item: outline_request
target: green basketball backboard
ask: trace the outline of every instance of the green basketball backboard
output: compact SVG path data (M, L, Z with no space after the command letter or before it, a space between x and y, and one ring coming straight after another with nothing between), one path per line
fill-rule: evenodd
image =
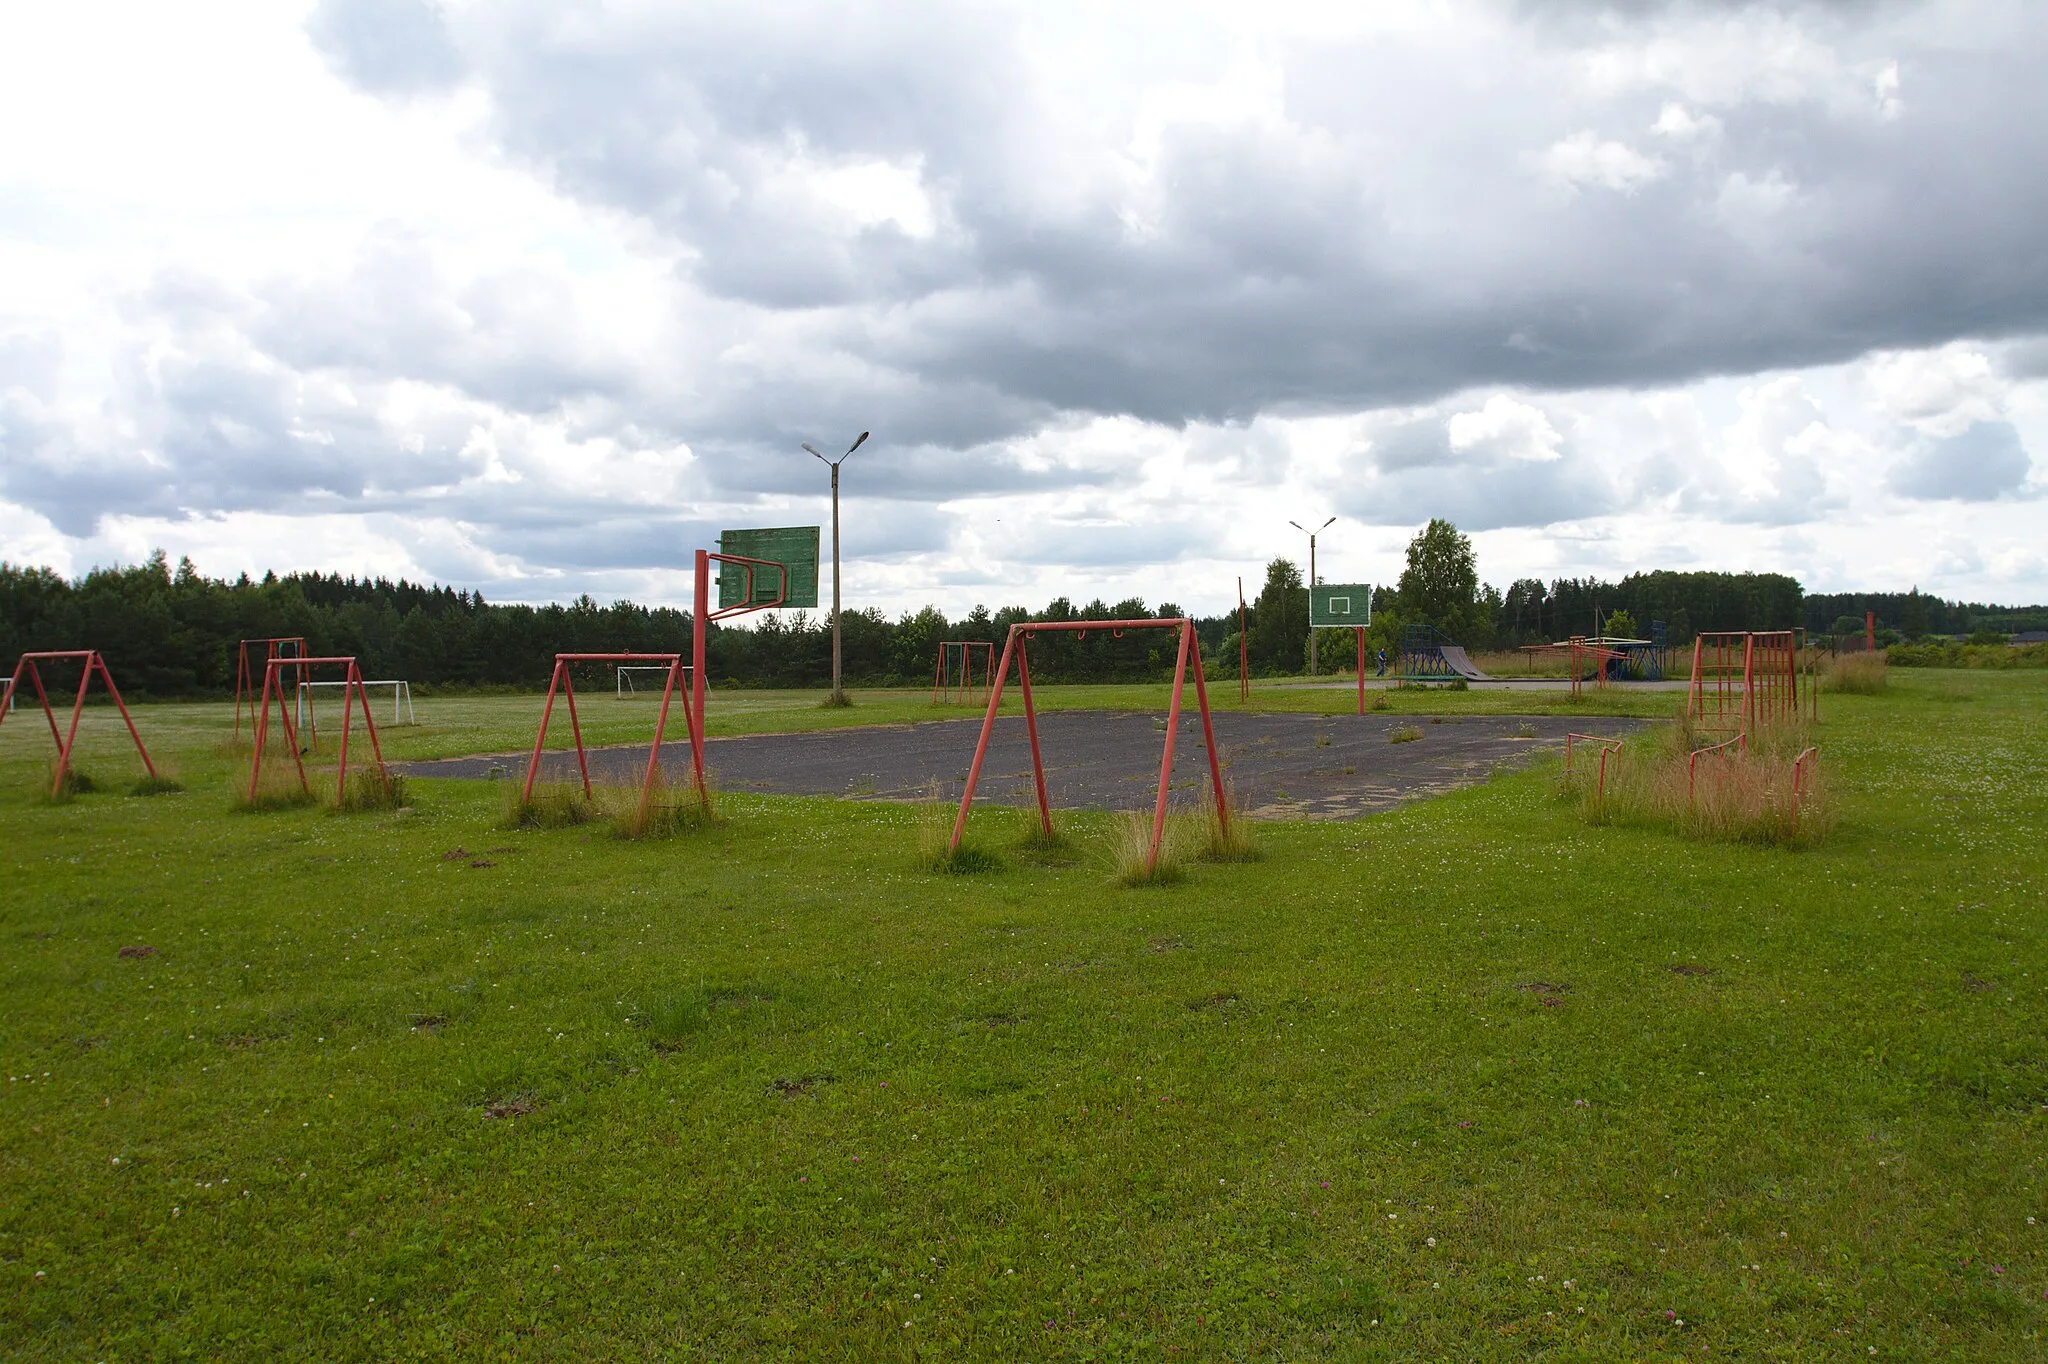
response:
M1364 627L1371 625L1371 603L1372 589L1370 585L1343 585L1317 584L1309 590L1309 625L1313 628Z
M719 552L785 565L787 576L786 589L775 569L754 567L752 601L747 598L747 566L720 562L718 578L719 610L747 605L766 606L782 596L781 607L815 609L819 603L819 526L724 530L719 539Z

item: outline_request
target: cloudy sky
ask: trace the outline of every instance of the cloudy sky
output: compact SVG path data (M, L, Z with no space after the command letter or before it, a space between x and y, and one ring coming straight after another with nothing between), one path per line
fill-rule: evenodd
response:
M70 0L0 13L0 558L77 572L164 548L214 574L316 567L477 585L495 600L686 599L689 555L723 527L825 521L825 470L798 447L876 435L845 467L848 601L888 609L1135 596L1213 611L1328 515L1319 564L1327 580L1390 580L1413 529L1436 514L1473 533L1489 581L1672 568L1787 570L1813 590L1921 588L1988 601L2048 601L2048 10L2034 0L1777 4L1474 0L1144 5L336 0L117 4Z

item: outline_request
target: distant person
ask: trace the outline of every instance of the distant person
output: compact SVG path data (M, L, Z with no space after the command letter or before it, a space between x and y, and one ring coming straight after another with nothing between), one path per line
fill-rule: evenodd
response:
M1385 677L1387 668L1387 657L1385 649L1382 647L1378 649L1376 658L1377 664L1376 676Z

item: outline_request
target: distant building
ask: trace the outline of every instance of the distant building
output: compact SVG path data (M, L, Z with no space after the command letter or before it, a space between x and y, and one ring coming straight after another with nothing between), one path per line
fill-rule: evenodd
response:
M2048 631L2037 631L2014 632L2008 639L2009 646L2016 647L2039 644L2048 644Z

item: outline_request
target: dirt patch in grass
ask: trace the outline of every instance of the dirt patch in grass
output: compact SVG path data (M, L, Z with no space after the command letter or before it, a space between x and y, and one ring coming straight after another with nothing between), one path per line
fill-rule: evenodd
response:
M436 1034L446 1026L448 1020L444 1017L439 1015L422 1015L414 1019L410 1026L412 1031Z
M130 945L121 947L118 951L117 955L122 958L144 958L159 955L159 949L153 946L143 945Z
M1235 1008L1240 1001L1237 993L1225 991L1217 991L1205 996L1188 1002L1187 1008L1197 1011L1203 1011Z
M1151 938L1146 945L1146 951L1153 953L1164 953L1177 951L1190 950L1190 945L1177 934Z
M831 1073L806 1076L774 1079L768 1086L770 1093L785 1100L791 1100L812 1095L818 1086L829 1083L835 1078Z
M1701 965L1681 963L1666 967L1671 973L1685 977L1708 977L1715 974L1714 969Z
M483 1112L487 1118L506 1119L532 1114L542 1107L541 1100L530 1094L519 1094L485 1105Z

